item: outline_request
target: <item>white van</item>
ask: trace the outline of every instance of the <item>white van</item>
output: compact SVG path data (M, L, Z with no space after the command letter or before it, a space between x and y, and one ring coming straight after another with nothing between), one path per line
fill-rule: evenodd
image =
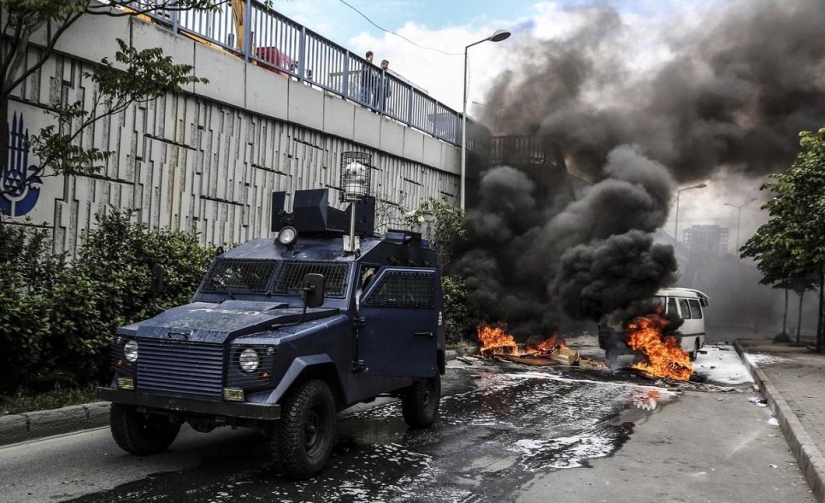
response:
M659 290L654 297L654 302L663 308L665 314L676 313L684 322L674 335L678 338L681 348L689 353L691 360L695 360L705 342L705 316L703 308L709 305L709 297L698 290L674 287ZM608 362L614 361L617 356L624 354L635 354L625 343L625 337L622 327L611 321L606 317L599 325L599 343L601 348L605 350Z

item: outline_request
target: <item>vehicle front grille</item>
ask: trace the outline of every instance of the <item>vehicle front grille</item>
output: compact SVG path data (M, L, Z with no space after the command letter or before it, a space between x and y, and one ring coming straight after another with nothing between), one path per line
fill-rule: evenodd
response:
M138 390L173 395L206 398L221 398L223 377L223 345L175 340L139 339L139 357L137 363L137 382Z

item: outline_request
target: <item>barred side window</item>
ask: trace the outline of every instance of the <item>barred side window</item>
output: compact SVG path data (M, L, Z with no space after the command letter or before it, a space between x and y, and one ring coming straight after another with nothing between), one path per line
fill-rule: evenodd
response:
M435 288L434 283L434 274L430 272L390 271L382 278L380 283L364 303L367 306L390 307L428 308L434 307Z

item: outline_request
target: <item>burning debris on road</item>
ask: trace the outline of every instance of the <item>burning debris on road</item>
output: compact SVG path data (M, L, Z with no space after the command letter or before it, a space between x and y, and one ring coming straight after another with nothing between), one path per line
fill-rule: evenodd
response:
M607 367L602 362L587 358L582 358L579 351L569 347L561 336L555 334L548 338L535 343L530 338L527 343L517 343L512 335L507 332L507 324L500 323L492 326L483 324L477 328L478 338L481 344L479 352L483 356L489 358L499 358L507 361L529 365L556 365L579 366L585 368L597 368L604 369Z
M481 324L477 329L480 346L479 352L482 357L535 366L556 365L578 366L583 369L605 370L609 368L603 360L582 357L579 351L569 346L563 338L556 334L546 339L536 342L531 338L525 343L516 342L514 336L508 333L506 324L501 323L494 325ZM635 318L627 324L626 333L629 347L640 354L644 359L633 364L632 368L638 370L652 378L663 378L675 381L688 381L694 372L688 353L680 348L677 339L666 335L668 320L654 313L643 317Z

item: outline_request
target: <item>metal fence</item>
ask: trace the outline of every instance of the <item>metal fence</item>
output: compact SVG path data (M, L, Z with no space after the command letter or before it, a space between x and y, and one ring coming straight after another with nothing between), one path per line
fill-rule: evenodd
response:
M205 44L216 46L277 74L326 90L454 145L461 144L461 114L443 105L421 90L307 28L269 8L257 0L230 0L222 3L214 10L175 10L169 0L137 0L131 4L135 10L143 11L154 20Z
M560 153L555 145L546 138L533 136L498 136L491 139L491 162L496 163L518 162L540 164L558 164L560 160ZM468 134L470 129L468 125Z

